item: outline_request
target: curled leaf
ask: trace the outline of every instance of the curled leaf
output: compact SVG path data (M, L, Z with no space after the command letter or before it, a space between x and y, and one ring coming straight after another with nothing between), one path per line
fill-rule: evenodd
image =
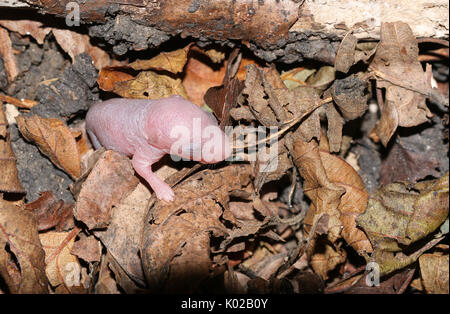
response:
M69 174L73 178L78 178L81 174L81 166L79 153L75 138L70 130L63 121L53 118L42 118L36 115L29 117L18 116L16 119L21 133L29 142L34 142L42 153L48 157L55 165Z

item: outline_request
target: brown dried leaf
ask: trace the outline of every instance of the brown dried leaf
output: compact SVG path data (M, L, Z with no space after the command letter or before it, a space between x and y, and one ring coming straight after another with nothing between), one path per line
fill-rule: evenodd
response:
M108 54L103 50L98 47L94 46L90 43L90 39L89 35L85 34L80 34L70 30L66 29L59 29L53 28L52 31L54 36L56 40L63 50L67 52L71 58L73 63L76 56L82 53L87 53L91 56L95 66L97 69L101 69L106 66L110 65L110 58Z
M18 171L16 165L17 159L12 149L9 137L9 133L7 130L8 124L5 113L3 109L3 105L0 101L0 171L2 174L0 177L0 192L21 193L26 193L18 177Z
M226 67L223 65L217 69L217 65L213 66L203 60L203 55L195 54L189 58L185 70L185 75L183 79L183 85L191 101L200 106L202 106L205 102L204 97L208 89L221 84L224 76ZM207 105L212 108L210 104Z
M335 71L334 67L330 66L321 66L318 71L314 73L310 76L308 78L306 81L307 85L316 89L321 90L319 91L326 89L335 79Z
M334 247L325 241L320 241L320 240L316 242L313 255L311 257L311 266L315 272L315 273L319 275L322 280L327 280L329 277L328 272L334 269L338 265L343 263L346 259L346 254L345 250Z
M111 215L111 221L106 231L96 231L95 235L102 241L108 252L120 266L123 271L133 280L142 285L145 283L141 260L139 256L139 252L141 244L141 239L145 216L147 212L150 197L151 193L147 187L140 183L128 196L120 201L114 208Z
M11 293L48 293L48 281L45 272L45 265L44 261L45 255L44 251L39 240L36 222L33 214L0 198L0 273Z
M118 82L127 81L133 79L132 75L123 71L122 70L121 68L117 67L105 67L100 70L99 75L97 79L97 82L100 88L105 91L113 91L115 83Z
M406 266L414 262L422 254L420 249L408 256L401 253L403 248L423 238L437 229L444 221L448 215L449 209L448 197L449 193L448 173L438 180L423 181L412 186L398 183L393 183L379 189L370 197L366 211L357 217L357 221L369 238L374 248L374 255L365 259L376 261L380 266L380 273L386 274ZM398 252L394 257L394 252Z
M113 151L108 150L102 154L84 183L78 196L74 212L76 219L85 223L89 229L100 228L106 227L111 222L111 211L113 207L118 205L130 192L134 190L138 183L138 179L134 175L134 170L128 157Z
M448 252L446 255L436 254L423 254L419 259L420 268L422 280L424 286L427 293L432 294L449 294L449 257Z
M251 273L260 278L267 280L271 279L278 270L286 261L287 253L274 254L274 250L266 243L262 243L253 253L253 255L242 263L241 264L242 269L250 270Z
M53 118L42 118L36 115L30 117L18 116L16 119L21 133L27 140L36 144L40 151L48 157L55 165L63 170L76 180L81 174L81 168L80 157L75 139L69 128L65 124L63 121Z
M220 125L222 129L229 124L230 116L230 110L237 105L239 97L244 87L244 83L235 77L241 65L242 56L238 49L235 49L230 55L227 61L226 70L223 78L222 85L209 88L204 95L204 101L213 111L220 121Z
M426 76L418 59L418 55L419 51L417 41L413 33L408 24L401 22L393 23L382 23L381 30L381 40L378 46L370 67L378 78L377 83L378 88L386 88L386 100L382 110L387 112L383 114L377 128L377 134L381 138L382 144L386 146L397 126L412 127L428 121L428 118L432 116L425 103L426 97L429 93L430 89ZM389 106L385 110L384 106Z
M16 57L14 56L12 44L7 31L4 28L0 27L0 54L4 62L5 70L9 83L13 82L19 73Z
M205 170L194 175L174 188L175 196L175 201L169 204L158 201L151 207L148 219L150 223L145 224L141 254L146 279L151 291L194 291L201 280L208 276L212 262L210 256L210 232L221 235L227 234L225 227L219 220L223 212L222 204L228 204L230 191L241 189L249 184L251 169L249 165L234 164L219 170Z
M100 265L100 269L98 279L95 286L95 291L99 294L120 294L120 291L118 289L117 283L116 281L113 277L112 272L108 265L108 260L105 255L103 257Z
M102 247L99 241L93 236L85 236L84 234L80 234L80 239L75 242L72 247L70 251L71 254L76 256L80 258L89 263L94 262L100 262L102 254Z
M328 228L328 237L333 243L342 236L346 242L360 252L361 251L371 252L372 248L367 238L363 232L356 227L356 220L357 215L364 211L366 207L368 195L363 182L356 171L347 163L340 158L325 151L321 151L315 142L306 143L299 140L295 144L295 163L299 169L300 173L305 180L304 187L305 194L311 199L312 203L307 215L304 220L305 226L312 226L315 217L322 214L327 214L329 217Z
M345 73L347 73L350 68L355 62L355 53L357 42L357 38L350 32L344 36L342 40L336 53L336 56L334 66L336 70Z
M85 292L85 290L81 283L81 267L76 256L72 255L70 251L73 245L75 238L79 231L79 229L75 229L70 232L56 232L52 231L40 234L39 237L45 252L46 273L50 283L53 288L57 289L58 293L78 293Z
M335 107L332 103L328 103L326 107L326 112L328 124L327 136L330 148L329 147L330 152L339 152L341 146L342 138L342 130L344 122L338 111L337 111Z
M4 95L0 93L0 101L3 101L11 104L19 108L31 109L33 107L38 103L37 101L26 99L19 99L6 95Z
M51 32L52 28L48 27L43 27L44 25L41 21L25 20L0 20L0 25L8 29L13 32L17 32L23 36L29 35L33 37L38 43L38 44L42 45L47 34Z
M41 231L56 227L56 231L68 230L74 226L73 213L73 204L66 204L61 200L57 201L51 191L46 191L41 193L40 197L36 200L25 205L25 209L33 212L36 218L38 226L38 231Z
M403 146L400 138L391 147L387 157L382 163L380 173L380 182L383 186L393 182L402 182L407 181L413 183L428 176L439 177L440 173L436 169L439 165L439 161L435 159L431 159L429 155L419 151L415 152L408 149Z
M130 80L115 82L113 92L125 98L148 99L154 99L165 98L174 95L180 95L186 98L188 97L182 83L181 79L177 78L173 78L169 76L155 73L151 71L142 71L134 78Z
M183 71L184 66L186 65L188 53L192 44L189 44L184 48L169 52L162 52L157 55L151 59L147 60L137 60L127 65L135 70L152 70L167 71L175 74Z

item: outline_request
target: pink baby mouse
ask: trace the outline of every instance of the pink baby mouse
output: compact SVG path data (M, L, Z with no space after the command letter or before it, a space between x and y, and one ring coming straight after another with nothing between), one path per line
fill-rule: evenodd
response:
M216 119L210 114L180 96L172 96L170 97L156 100L115 98L97 103L89 108L86 118L86 129L95 148L104 147L132 157L132 164L136 172L147 181L159 199L171 202L174 198L174 193L170 186L152 172L151 166L165 155L169 154L187 159L209 164L219 162L231 156L231 149L227 135L219 128Z

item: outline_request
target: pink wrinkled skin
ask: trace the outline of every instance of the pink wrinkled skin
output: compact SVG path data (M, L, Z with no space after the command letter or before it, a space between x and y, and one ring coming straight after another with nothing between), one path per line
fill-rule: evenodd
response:
M117 98L97 103L90 108L86 117L86 128L95 148L102 146L132 157L132 164L136 172L149 183L159 199L169 201L174 200L174 192L167 184L152 172L151 166L165 155L169 153L188 159L198 161L202 163L215 163L228 158L231 154L231 150L227 136L220 130L214 117L189 101L179 96L170 96L172 97L157 100ZM210 132L202 132L206 130Z

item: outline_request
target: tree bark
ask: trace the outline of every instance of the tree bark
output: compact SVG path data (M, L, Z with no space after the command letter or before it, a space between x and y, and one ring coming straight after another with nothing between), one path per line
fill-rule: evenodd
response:
M329 63L333 61L338 41L351 29L358 39L378 40L381 22L402 21L408 23L417 37L429 37L447 39L449 34L449 3L445 0L399 0L393 1L387 0L257 0L120 0L78 1L80 10L81 23L98 25L90 28L90 36L101 37L113 45L117 54L123 54L132 49L139 50L157 46L174 35L179 34L183 37L191 36L205 43L216 41L232 46L237 39L243 42L260 57L268 61L280 60L287 63L300 61L304 58L317 58ZM67 17L66 5L74 0L0 0L0 6L27 4L41 13Z

